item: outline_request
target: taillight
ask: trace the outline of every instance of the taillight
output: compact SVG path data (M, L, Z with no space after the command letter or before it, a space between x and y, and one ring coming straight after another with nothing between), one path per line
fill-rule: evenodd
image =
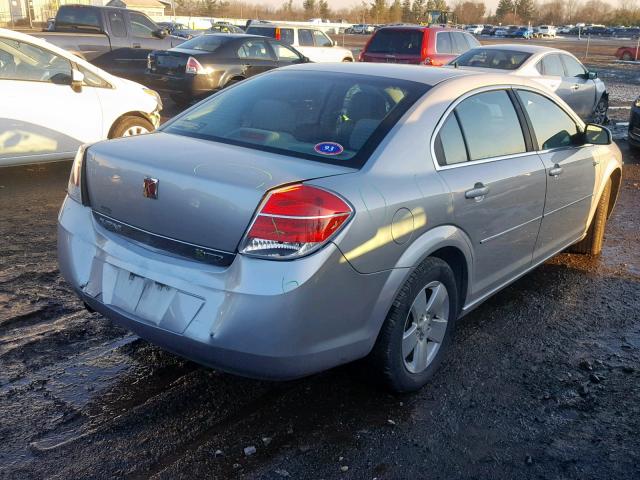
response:
M281 32L280 28L276 28L275 31L275 40L281 40Z
M287 259L296 258L311 253L324 245L337 233L353 214L353 209L338 195L317 187L300 184L271 190L255 217L246 235L240 252L244 254L274 259Z
M189 57L187 61L185 72L188 73L193 74L197 74L206 73L204 67L193 57Z
M424 61L424 64L427 65L433 65L432 59L430 57L426 57Z
M68 196L79 203L83 203L81 184L81 176L85 153L89 145L85 144L79 147L74 159L71 170L67 188L67 192Z

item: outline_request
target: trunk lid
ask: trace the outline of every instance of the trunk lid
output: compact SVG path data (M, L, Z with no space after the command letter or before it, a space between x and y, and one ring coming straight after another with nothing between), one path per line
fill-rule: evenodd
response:
M323 177L352 173L354 169L172 134L159 132L152 134L115 140L94 145L87 151L85 180L90 204L94 211L136 229L168 239L226 252L235 252L256 210L267 191L278 186ZM157 198L145 197L145 179L157 179Z
M187 62L190 56L196 57L202 54L203 51L183 49L175 49L168 51L156 51L151 54L149 60L149 70L153 73L172 75L185 75L185 70Z

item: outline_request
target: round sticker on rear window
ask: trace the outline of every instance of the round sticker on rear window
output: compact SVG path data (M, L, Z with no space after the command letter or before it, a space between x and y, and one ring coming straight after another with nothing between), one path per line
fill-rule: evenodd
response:
M344 152L344 148L340 144L333 142L322 142L315 145L314 149L317 153L325 155L338 155Z

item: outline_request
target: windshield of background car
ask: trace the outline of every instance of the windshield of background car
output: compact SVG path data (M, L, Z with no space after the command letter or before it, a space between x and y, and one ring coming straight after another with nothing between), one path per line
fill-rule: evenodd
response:
M382 53L406 55L420 55L422 46L423 36L423 30L407 30L381 29L375 34L366 50L369 53Z
M429 89L429 85L397 79L329 72L285 70L272 72L242 82L222 91L165 125L161 130L168 133L199 138L328 163L358 168L362 166L377 146L406 111Z
M211 34L208 35L202 35L191 39L179 45L179 48L184 49L200 50L210 52L214 52L231 38L226 36Z
M517 51L496 49L491 49L475 48L461 55L451 62L452 65L487 68L509 70L517 70L531 55L530 53Z

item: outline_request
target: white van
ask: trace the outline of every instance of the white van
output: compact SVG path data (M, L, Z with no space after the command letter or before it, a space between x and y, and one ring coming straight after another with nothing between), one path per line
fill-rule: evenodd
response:
M546 37L555 38L556 36L557 31L556 27L548 25L542 25L538 27L537 28L537 36L542 37Z
M273 38L282 42L290 45L307 57L313 62L321 63L328 62L350 62L354 61L353 55L350 50L340 47L321 30L316 28L286 24L261 23L261 24L250 25L246 32L247 34L258 35Z

